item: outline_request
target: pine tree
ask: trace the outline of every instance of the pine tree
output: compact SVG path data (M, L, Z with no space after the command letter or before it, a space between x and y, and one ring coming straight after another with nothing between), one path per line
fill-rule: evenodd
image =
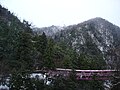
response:
M17 57L15 57L17 61L21 63L21 65L20 69L24 70L28 69L28 70L32 69L33 65L33 61L31 56L32 54L33 46L31 37L30 33L22 32L20 32L19 35L19 37L17 41L15 49L16 55L15 56Z
M43 68L44 57L45 51L47 47L47 38L44 32L42 35L36 35L34 38L34 40L35 44L34 42L35 51L36 55L35 56L36 60L35 58L35 66L39 68L39 69Z
M53 58L54 56L54 52L53 47L54 43L52 39L49 39L48 42L47 47L45 51L44 58L44 66L50 69L54 69L55 67Z

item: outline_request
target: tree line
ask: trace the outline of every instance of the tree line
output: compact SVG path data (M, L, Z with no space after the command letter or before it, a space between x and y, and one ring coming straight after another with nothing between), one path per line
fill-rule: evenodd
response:
M21 22L17 17L12 14L6 9L4 8L0 5L0 81L2 85L7 84L10 88L10 90L60 90L62 89L67 90L65 89L72 90L83 90L81 89L88 90L95 90L99 88L101 88L98 90L103 90L102 83L104 82L100 81L87 81L89 82L83 81L76 81L74 73L71 73L70 77L66 79L67 78L61 77L56 77L51 84L52 85L46 85L43 80L33 79L30 78L30 74L35 70L44 68L53 70L57 67L65 68L78 69L104 69L103 65L105 65L105 61L104 63L103 60L102 55L91 55L83 53L79 54L73 49L69 47L63 42L55 42L53 39L46 36L45 33L39 34L35 33L31 28L31 24L24 20ZM6 83L6 78L7 78L10 77L9 82L10 83Z

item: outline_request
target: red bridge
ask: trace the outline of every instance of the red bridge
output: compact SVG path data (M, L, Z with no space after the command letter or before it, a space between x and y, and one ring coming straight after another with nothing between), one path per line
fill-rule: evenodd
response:
M70 73L74 71L75 74L77 79L80 80L109 80L116 72L116 70L74 70L70 69L56 68L56 70L44 70L46 71L43 70L45 72L46 74L47 75L51 77L60 76L68 77L70 74ZM41 72L42 70L37 70L35 71L37 72Z

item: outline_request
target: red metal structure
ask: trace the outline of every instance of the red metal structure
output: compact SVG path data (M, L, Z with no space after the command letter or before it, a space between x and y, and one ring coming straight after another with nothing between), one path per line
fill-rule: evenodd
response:
M56 68L56 70L45 70L45 73L49 76L53 77L57 76L61 76L68 77L72 71L73 72L76 74L76 78L79 80L108 80L115 74L116 70L74 70L70 69Z
M70 69L56 68L56 70L55 71L51 71L47 72L52 76L57 75L69 76L69 74L73 71L74 71L78 80L107 80L111 78L114 74L115 70L74 70Z

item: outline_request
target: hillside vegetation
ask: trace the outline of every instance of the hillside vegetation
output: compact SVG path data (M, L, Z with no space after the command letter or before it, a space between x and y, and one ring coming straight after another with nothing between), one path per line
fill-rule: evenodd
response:
M76 80L74 72L73 74L72 72L69 78L59 77L52 81L50 85L46 85L43 80L39 80L38 78L34 79L30 79L30 74L37 69L41 69L45 68L47 70L49 69L54 70L58 67L61 68L82 69L116 69L118 68L119 52L117 48L119 47L120 42L119 38L120 34L120 30L119 27L115 26L107 21L103 19L99 18L92 19L88 21L76 25L65 27L60 28L60 27L55 26L44 28L42 28L42 31L38 31L41 30L39 28L35 29L31 29L31 25L27 21L23 20L22 22L12 13L5 8L0 5L0 83L1 85L5 85L5 84L9 86L10 90L62 90L60 89L67 90L65 89L72 90L103 90L103 81L80 81ZM6 83L6 78L8 78L9 76L9 83Z

